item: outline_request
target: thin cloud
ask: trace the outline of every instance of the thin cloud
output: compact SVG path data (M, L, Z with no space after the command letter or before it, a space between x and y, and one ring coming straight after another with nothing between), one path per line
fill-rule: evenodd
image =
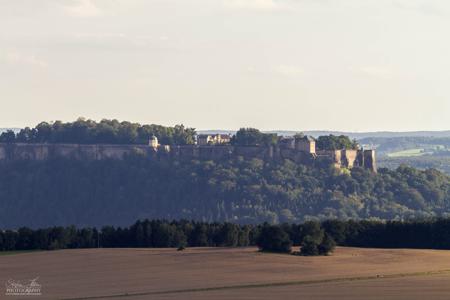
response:
M425 15L436 16L444 16L448 14L448 10L444 9L446 2L435 1L415 0L394 0L393 2L394 6L401 9L406 10L414 11Z
M0 52L0 60L8 64L17 65L25 65L42 68L47 68L49 64L45 61L36 57L35 55L25 55L15 51L11 51L1 54Z
M87 18L91 17L95 17L99 16L103 14L102 10L97 6L96 6L92 0L77 0L74 4L68 5L64 5L64 11L69 15L75 17Z
M279 65L273 68L273 69L275 72L284 76L295 76L302 75L304 72L305 71L301 68L297 66L291 65Z
M279 4L273 0L225 0L224 2L224 6L229 8L238 9L260 10L266 11L269 10L273 10L279 8Z
M349 70L356 73L374 78L386 80L389 80L394 78L394 74L391 68L390 68L386 66L364 66L360 67L350 67Z

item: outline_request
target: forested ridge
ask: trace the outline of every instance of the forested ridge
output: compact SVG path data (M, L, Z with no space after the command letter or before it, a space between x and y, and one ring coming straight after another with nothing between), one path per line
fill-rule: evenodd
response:
M35 228L59 225L95 226L112 225L128 226L137 219L185 219L209 222L222 221L246 224L297 222L313 219L364 219L401 220L430 217L446 217L450 208L450 177L432 169L422 171L402 165L395 170L381 169L376 173L357 168L350 170L338 170L328 165L305 166L288 160L267 162L257 159L248 160L238 157L229 160L217 161L194 160L190 161L165 160L159 161L136 155L120 160L85 161L66 158L54 158L44 161L19 160L0 163L0 228L16 228L24 226Z

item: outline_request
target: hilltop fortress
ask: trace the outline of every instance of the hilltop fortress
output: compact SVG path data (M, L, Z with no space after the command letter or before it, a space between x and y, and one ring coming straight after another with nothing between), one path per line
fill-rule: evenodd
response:
M40 143L0 143L0 161L24 160L45 160L51 157L67 157L79 159L97 160L106 159L123 159L126 155L138 154L146 156L150 159L195 159L218 160L241 156L246 159L258 158L265 160L277 160L288 159L300 164L312 165L317 162L330 162L337 168L346 168L350 169L357 166L376 172L376 163L375 150L352 149L334 150L316 150L316 144L314 139L310 137L295 138L291 137L283 138L275 145L268 146L264 145L244 146L230 145L228 139L222 135L205 136L201 135L197 137L198 143L194 145L160 145L156 137L151 137L148 145L96 144L60 144Z

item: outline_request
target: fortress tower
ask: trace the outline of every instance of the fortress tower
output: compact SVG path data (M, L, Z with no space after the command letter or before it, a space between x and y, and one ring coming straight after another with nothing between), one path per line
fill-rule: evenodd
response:
M155 149L157 149L159 145L158 140L156 136L152 135L149 140L149 146Z
M303 136L305 137L300 137L295 139L295 148L296 150L313 154L317 153L316 152L316 143L315 139L310 136Z

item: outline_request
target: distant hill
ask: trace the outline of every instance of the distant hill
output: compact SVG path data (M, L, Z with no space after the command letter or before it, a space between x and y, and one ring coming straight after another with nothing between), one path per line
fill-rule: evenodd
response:
M354 132L332 131L325 131L317 130L307 131L279 130L273 130L269 131L263 131L269 133L276 133L279 135L287 136L291 136L299 132L316 137L320 136L333 134L334 135L344 135L348 136L353 139L359 139L372 137L373 138L377 138L384 137L382 138L405 137L450 137L450 130L444 131L418 131L396 132L387 131L365 132ZM233 134L236 132L232 130L226 130L221 129L217 130L197 130L198 133L203 134L221 133L222 134Z

